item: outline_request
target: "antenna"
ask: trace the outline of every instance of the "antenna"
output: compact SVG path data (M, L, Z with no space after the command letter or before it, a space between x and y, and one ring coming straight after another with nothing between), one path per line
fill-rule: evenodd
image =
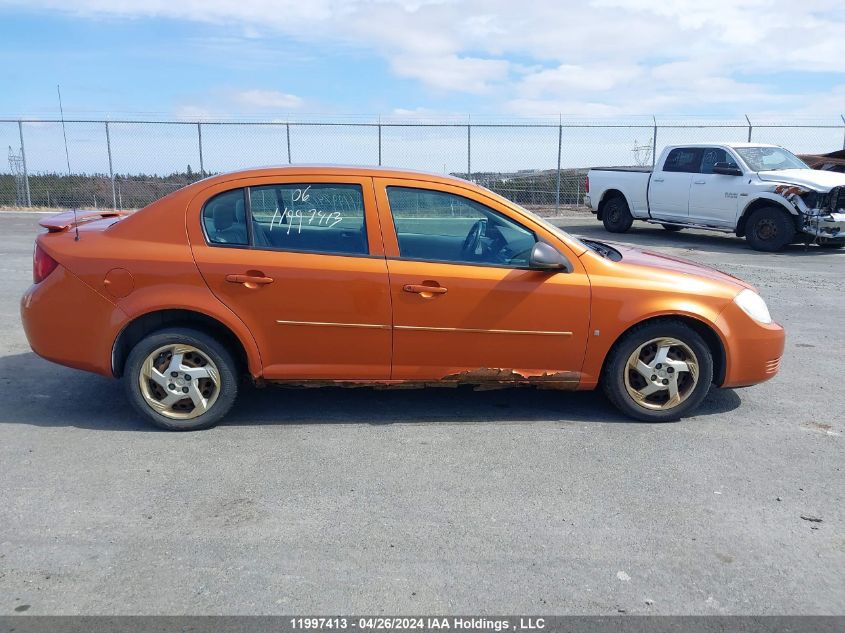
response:
M69 154L67 142L66 129L63 112L63 108L60 89L60 87L57 83L57 89L61 120L64 142L68 175L70 178L71 174L71 170L69 160ZM79 241L79 235L76 208L76 206L73 206L75 237L75 241Z

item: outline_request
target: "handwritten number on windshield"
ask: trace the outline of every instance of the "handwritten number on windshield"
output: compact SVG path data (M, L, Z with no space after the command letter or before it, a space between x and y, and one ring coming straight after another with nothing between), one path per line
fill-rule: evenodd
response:
M276 209L271 220L270 227L271 232L275 224L281 228L282 224L287 223L287 235L290 235L292 228L296 227L296 234L301 234L303 225L331 228L343 221L343 217L339 211L324 212L315 207L307 210L297 209L293 210L286 207L281 213ZM292 196L292 203L310 201L309 191L311 187L310 185L302 189L295 189Z

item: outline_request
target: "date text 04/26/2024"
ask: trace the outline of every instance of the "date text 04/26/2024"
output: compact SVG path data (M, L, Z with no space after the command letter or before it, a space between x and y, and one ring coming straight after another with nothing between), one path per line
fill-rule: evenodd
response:
M354 629L392 631L405 630L447 630L470 631L492 631L497 632L515 630L542 630L546 627L544 618L528 617L519 617L514 620L473 617L396 617L378 616L353 618L339 617L307 617L291 618L290 623L292 629L301 630L311 630Z

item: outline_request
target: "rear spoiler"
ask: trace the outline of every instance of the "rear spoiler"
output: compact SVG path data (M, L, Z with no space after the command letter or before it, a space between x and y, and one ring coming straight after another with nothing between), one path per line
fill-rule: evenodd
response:
M84 211L69 211L48 217L40 221L39 224L50 232L62 232L86 222L104 218L128 216L131 212L127 211L107 210L100 211L96 210L86 210Z

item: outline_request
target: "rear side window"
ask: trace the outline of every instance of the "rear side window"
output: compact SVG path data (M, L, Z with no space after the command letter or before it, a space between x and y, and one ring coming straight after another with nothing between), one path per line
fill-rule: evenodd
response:
M663 170L669 172L698 173L703 152L701 148L677 148L670 151L665 162Z
M716 163L727 163L733 167L739 167L731 155L721 148L704 148L701 164L700 173L705 174L712 174Z
M387 193L395 228L401 257L407 259L503 266L517 268L527 267L531 251L537 240L535 234L503 215L476 201L451 193L431 190L389 186Z
M203 225L208 241L214 244L247 246L248 242L248 235L246 219L245 193L243 189L237 189L219 194L207 201L203 209L202 217Z
M368 254L368 248L362 189L359 185L349 184L302 183L250 187L250 206L252 221L253 246L257 248L300 251L333 254Z

